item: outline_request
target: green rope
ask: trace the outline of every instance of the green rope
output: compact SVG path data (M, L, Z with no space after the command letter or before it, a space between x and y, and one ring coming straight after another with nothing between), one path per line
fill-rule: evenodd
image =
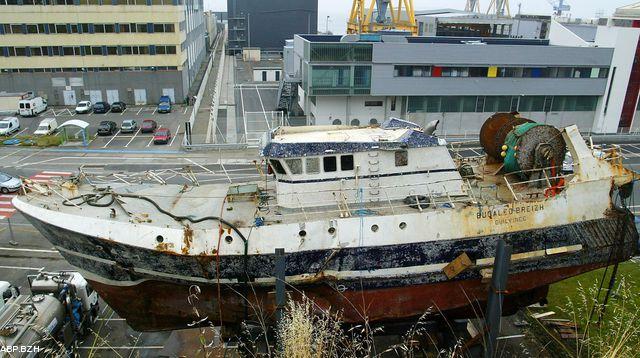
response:
M504 171L508 173L516 172L521 171L517 159L517 152L516 147L519 146L522 137L530 130L535 127L545 125L540 123L525 123L515 127L512 131L510 131L505 139L504 145L507 145L506 155L504 158Z

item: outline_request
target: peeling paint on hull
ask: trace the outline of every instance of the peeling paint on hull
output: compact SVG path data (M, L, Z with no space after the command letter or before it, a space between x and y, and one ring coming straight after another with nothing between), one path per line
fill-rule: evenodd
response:
M579 244L583 249L576 252L513 262L510 273L507 303L515 308L539 301L548 284L604 266L611 256L616 261L625 261L638 250L638 237L631 215L615 214L605 218L561 226L467 239L371 247L346 248L337 252L330 250L305 251L287 254L287 280L322 306L343 310L346 322L362 322L364 313L372 322L417 317L431 307L453 316L474 317L470 302L483 301L487 293L487 285L481 282L479 268L470 269L450 281L438 268L415 271L415 267L430 266L449 262L464 251L475 260L494 256L496 239L503 238L513 245L515 254ZM218 309L215 256L191 256L145 249L68 231L45 223L27 215L28 219L56 246L70 263L87 273L94 286L108 303L137 330L161 330L182 328L193 319L186 299L189 286L197 283L203 290L199 310L215 322L234 324L252 316L245 317L245 303L238 293L255 292L254 298L269 315L273 309L273 284L266 280L273 274L274 255L250 255L245 259L241 256L220 256L220 280L227 280L221 286L222 318ZM252 287L240 282L246 279L245 267ZM362 312L357 307L365 302L366 312Z

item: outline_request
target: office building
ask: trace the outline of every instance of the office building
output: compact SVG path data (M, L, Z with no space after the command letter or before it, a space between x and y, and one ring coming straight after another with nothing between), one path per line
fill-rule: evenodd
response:
M596 111L596 120L592 130L601 133L610 133L636 131L640 129L640 10L640 3L618 8L611 18L604 18L599 20L598 25L572 24L553 22L551 28L551 43L562 46L608 48L612 50L612 58L605 93L599 102Z
M83 99L113 102L118 100L133 104L156 103L161 94L168 95L181 103L188 92L205 57L205 27L202 0L0 0L0 89L10 92L31 91L47 98L51 105L72 105Z
M441 130L449 134L478 133L483 121L495 112L518 111L528 118L558 126L577 124L581 130L590 132L599 118L596 111L602 104L605 96L614 49L602 47L556 46L545 40L497 38L413 37L386 35L351 37L316 35L296 35L293 44L292 59L285 58L285 70L288 81L298 83L298 103L303 110L309 124L340 124L363 125L380 123L386 118L394 116L424 124L436 119L441 120Z
M246 47L256 47L264 51L282 51L286 39L290 39L297 33L313 34L317 32L318 0L227 0L227 12L229 28L228 49L230 53L237 53Z

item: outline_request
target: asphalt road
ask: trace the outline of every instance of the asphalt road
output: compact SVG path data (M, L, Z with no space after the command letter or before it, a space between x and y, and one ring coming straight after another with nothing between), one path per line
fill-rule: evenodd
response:
M243 182L259 178L253 160L258 158L254 152L234 152L161 154L150 152L139 154L120 154L73 152L62 152L48 149L38 150L27 148L12 148L0 147L0 170L11 174L44 181L55 175L69 175L77 172L78 167L85 165L87 171L96 175L106 175L113 172L128 174L150 170L166 174L170 170L179 170L187 166L191 168L201 183ZM28 286L26 276L41 271L52 271L73 269L57 252L48 241L33 228L10 204L11 195L0 195L0 280L8 281L26 290ZM153 333L144 333L136 332L129 328L124 320L103 303L99 321L95 328L95 333L80 344L83 357L97 352L101 356L129 356L152 357L158 355L169 335L167 332ZM626 166L632 169L640 171L640 142L621 144ZM184 179L174 176L169 182L184 182ZM467 149L468 155L479 153L473 149ZM640 189L636 185L635 194L640 196ZM639 211L640 207L633 206L632 210Z

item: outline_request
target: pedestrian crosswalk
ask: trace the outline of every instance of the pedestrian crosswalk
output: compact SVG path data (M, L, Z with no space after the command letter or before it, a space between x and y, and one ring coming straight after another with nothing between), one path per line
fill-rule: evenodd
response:
M32 181L40 183L47 183L51 182L52 178L61 177L68 177L72 175L72 173L70 172L45 171L44 171L29 177Z
M14 215L17 211L14 207L12 203L13 198L18 194L16 193L10 193L8 194L0 194L0 220L8 219ZM60 177L69 177L74 173L68 172L44 171L28 177L33 181L39 183L49 183L53 178Z
M16 210L13 206L11 202L11 201L15 196L15 194L0 194L0 220L4 219L9 218L15 214Z

